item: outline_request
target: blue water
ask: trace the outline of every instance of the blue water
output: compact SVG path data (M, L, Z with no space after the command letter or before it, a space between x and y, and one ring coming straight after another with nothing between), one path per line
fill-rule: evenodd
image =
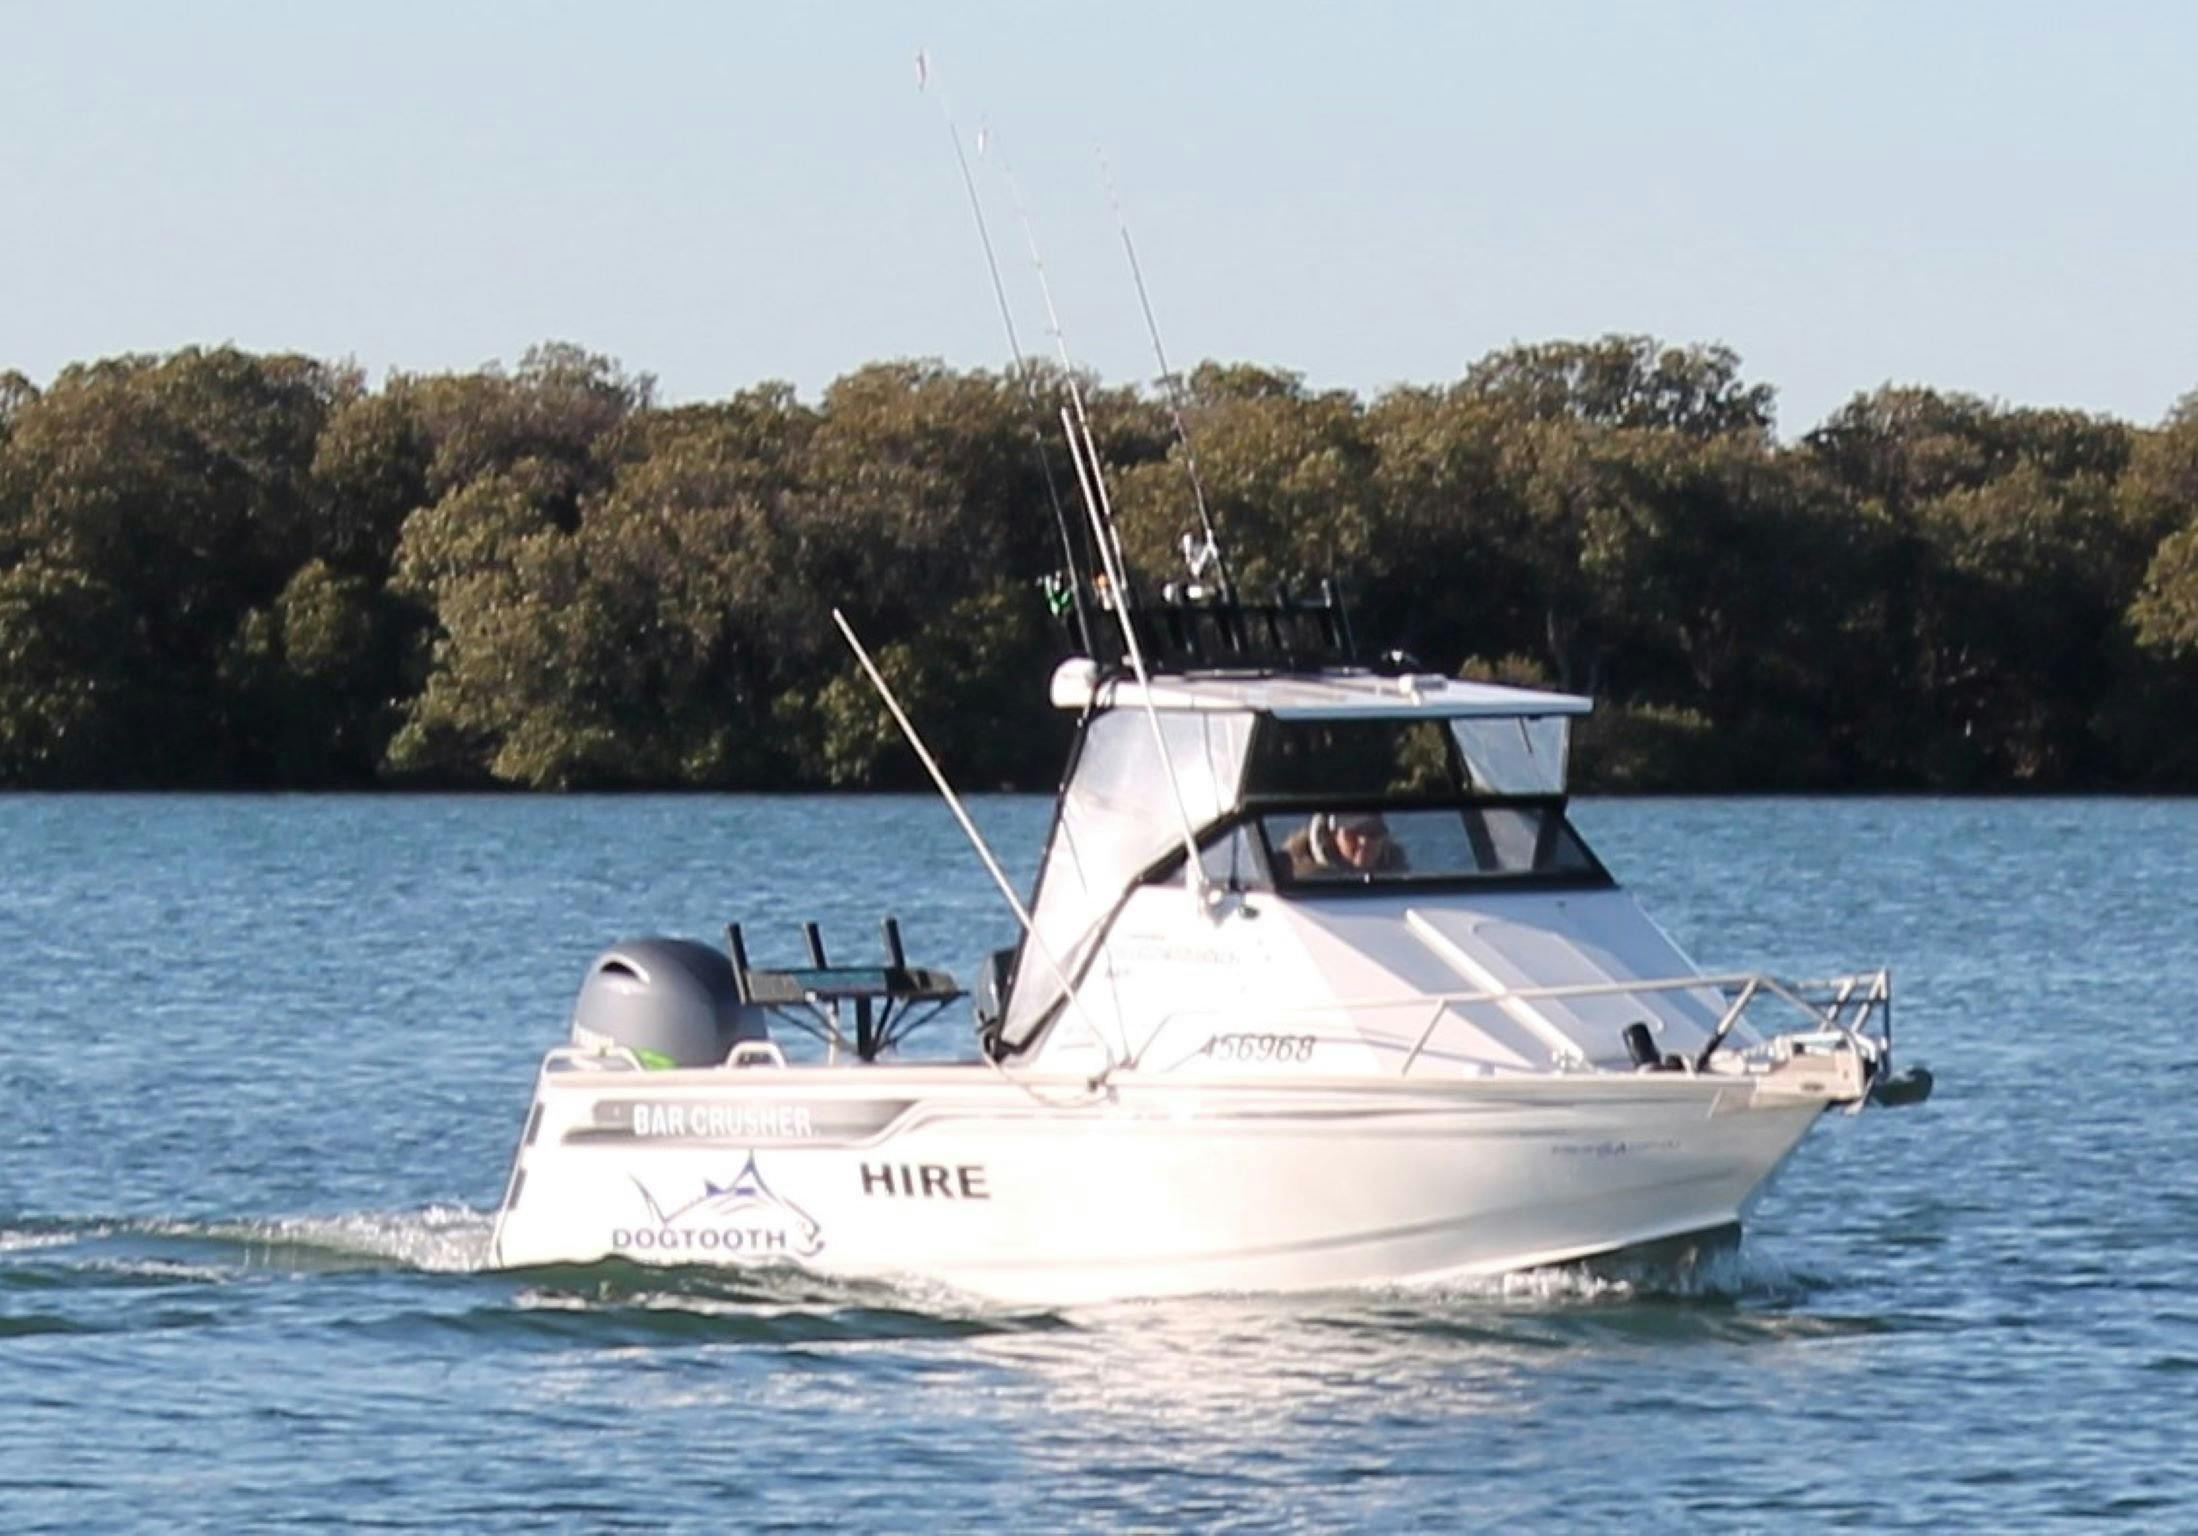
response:
M1702 1269L1544 1275L1450 1291L1220 1299L1057 1312L992 1308L936 1294L608 1266L506 1276L481 1262L538 1053L559 1036L581 968L604 939L748 921L758 953L793 956L804 916L853 954L896 909L915 957L965 974L1011 927L943 811L922 799L0 798L0 1532L29 1531L959 1529L1935 1528L2198 1524L2198 803L2118 801L1627 801L1579 807L1590 840L1705 964L1811 972L1892 961L1902 1053L1940 1075L1929 1106L1824 1123L1778 1182L1739 1251ZM982 802L979 820L1028 867L1047 806L1010 797Z

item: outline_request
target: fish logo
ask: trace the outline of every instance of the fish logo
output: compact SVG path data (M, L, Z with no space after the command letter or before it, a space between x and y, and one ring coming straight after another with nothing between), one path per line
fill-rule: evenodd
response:
M754 1257L811 1258L824 1248L821 1225L799 1206L777 1195L767 1186L752 1150L739 1173L726 1184L704 1179L701 1194L680 1204L668 1204L637 1177L633 1181L651 1218L651 1225L613 1229L611 1246L618 1251Z

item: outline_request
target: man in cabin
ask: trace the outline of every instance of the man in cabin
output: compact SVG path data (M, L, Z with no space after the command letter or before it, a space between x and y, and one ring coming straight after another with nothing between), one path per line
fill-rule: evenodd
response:
M1377 812L1322 813L1313 816L1307 826L1286 840L1284 851L1290 860L1292 876L1299 879L1338 879L1404 870L1407 866L1403 850L1391 837L1384 818Z

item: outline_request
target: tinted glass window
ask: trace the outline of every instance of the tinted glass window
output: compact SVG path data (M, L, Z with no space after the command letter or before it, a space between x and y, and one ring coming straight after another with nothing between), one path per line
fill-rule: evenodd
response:
M1599 882L1604 876L1558 808L1547 806L1493 805L1442 809L1392 809L1379 814L1348 811L1264 815L1260 822L1274 857L1275 878L1285 883L1361 885L1424 880L1578 877Z
M1435 798L1459 794L1466 788L1457 753L1443 721L1430 719L1288 720L1268 718L1259 723L1246 769L1245 788L1249 795L1391 798Z

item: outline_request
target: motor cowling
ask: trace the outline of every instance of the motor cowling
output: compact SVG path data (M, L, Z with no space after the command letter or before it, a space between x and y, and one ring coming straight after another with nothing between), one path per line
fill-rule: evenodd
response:
M571 1022L572 1044L597 1053L625 1047L646 1067L661 1069L715 1066L724 1062L736 1044L769 1040L767 1011L741 1002L730 960L715 948L690 940L658 937L623 941L594 959L581 986Z

